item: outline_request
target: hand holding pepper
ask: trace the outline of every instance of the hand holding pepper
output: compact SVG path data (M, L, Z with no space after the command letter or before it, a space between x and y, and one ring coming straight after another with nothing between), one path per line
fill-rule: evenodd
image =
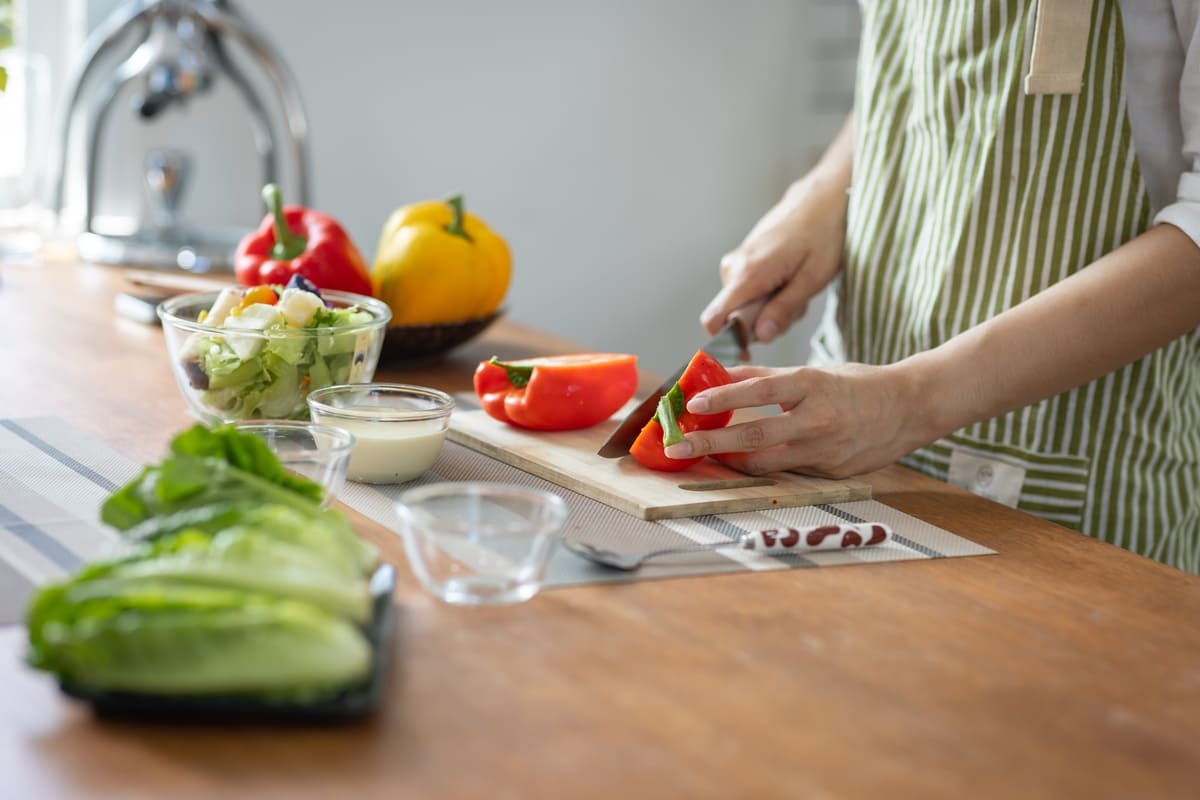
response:
M240 283L248 286L264 284L286 285L293 275L300 275L321 289L338 290L371 296L372 290L370 276L364 260L343 228L330 216L299 206L283 207L279 187L269 183L262 192L269 211L257 230L247 236L239 243L235 256L235 273Z
M680 471L700 461L703 457L676 459L665 456L664 448L683 440L683 434L696 430L709 430L726 426L732 417L732 411L709 414L697 414L686 411L687 399L705 389L730 383L731 378L723 365L703 350L698 350L677 383L660 399L657 413L643 428L631 446L629 454L646 468L662 471Z

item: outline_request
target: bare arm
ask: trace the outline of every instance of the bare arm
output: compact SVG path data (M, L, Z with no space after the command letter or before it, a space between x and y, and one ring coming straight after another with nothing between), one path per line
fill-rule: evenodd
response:
M1015 410L1101 377L1200 327L1200 248L1174 225L1158 225L1078 273L1005 312L930 351L910 357L896 366L906 374L915 395L937 399L921 438L932 440L968 424Z
M1034 403L1107 374L1200 327L1200 248L1179 229L1167 223L1153 228L1064 281L931 350L888 366L847 365L830 369L742 367L731 371L738 382L700 393L689 401L689 409L699 413L780 403L785 414L716 431L688 433L688 441L667 451L674 457L705 453L727 453L726 460L750 473L792 468L840 478L885 466L905 454L959 428Z

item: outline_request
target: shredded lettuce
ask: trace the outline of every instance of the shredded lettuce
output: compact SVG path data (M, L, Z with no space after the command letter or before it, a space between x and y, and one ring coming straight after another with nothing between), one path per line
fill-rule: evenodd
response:
M197 365L204 378L194 384L200 391L200 402L223 419L280 418L308 418L305 398L310 391L330 385L351 382L355 353L361 349L362 332L336 332L347 327L364 325L372 320L371 313L358 307L322 308L316 311L306 331L316 330L315 335L298 335L298 328L289 327L282 313L276 321L250 335L232 328L226 333L197 335L189 345L186 360Z

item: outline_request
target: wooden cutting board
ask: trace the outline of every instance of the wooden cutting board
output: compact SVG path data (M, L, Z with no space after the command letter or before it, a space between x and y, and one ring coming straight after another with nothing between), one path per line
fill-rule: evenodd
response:
M629 456L611 460L596 453L628 409L624 409L607 422L584 430L556 432L534 432L515 428L490 418L482 411L459 408L452 414L448 438L467 447L640 518L650 520L736 512L867 499L871 497L871 485L859 480L827 480L783 472L759 477L744 475L709 458L677 474L646 470Z

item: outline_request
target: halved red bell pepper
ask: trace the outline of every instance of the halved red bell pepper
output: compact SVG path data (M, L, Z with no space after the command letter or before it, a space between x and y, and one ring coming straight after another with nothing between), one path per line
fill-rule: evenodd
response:
M669 458L664 453L665 447L683 440L683 434L696 430L707 430L723 427L728 424L732 416L732 411L709 414L696 414L686 411L686 400L705 389L730 383L731 378L723 365L703 350L698 350L675 385L660 400L657 413L643 428L630 448L630 455L645 467L661 471L681 471L702 460L704 456L684 459Z
M489 416L518 427L547 431L571 430L589 427L607 419L634 395L638 383L637 360L635 355L608 353L585 353L534 358L504 362L495 357L479 364L474 375L474 387L483 409Z

